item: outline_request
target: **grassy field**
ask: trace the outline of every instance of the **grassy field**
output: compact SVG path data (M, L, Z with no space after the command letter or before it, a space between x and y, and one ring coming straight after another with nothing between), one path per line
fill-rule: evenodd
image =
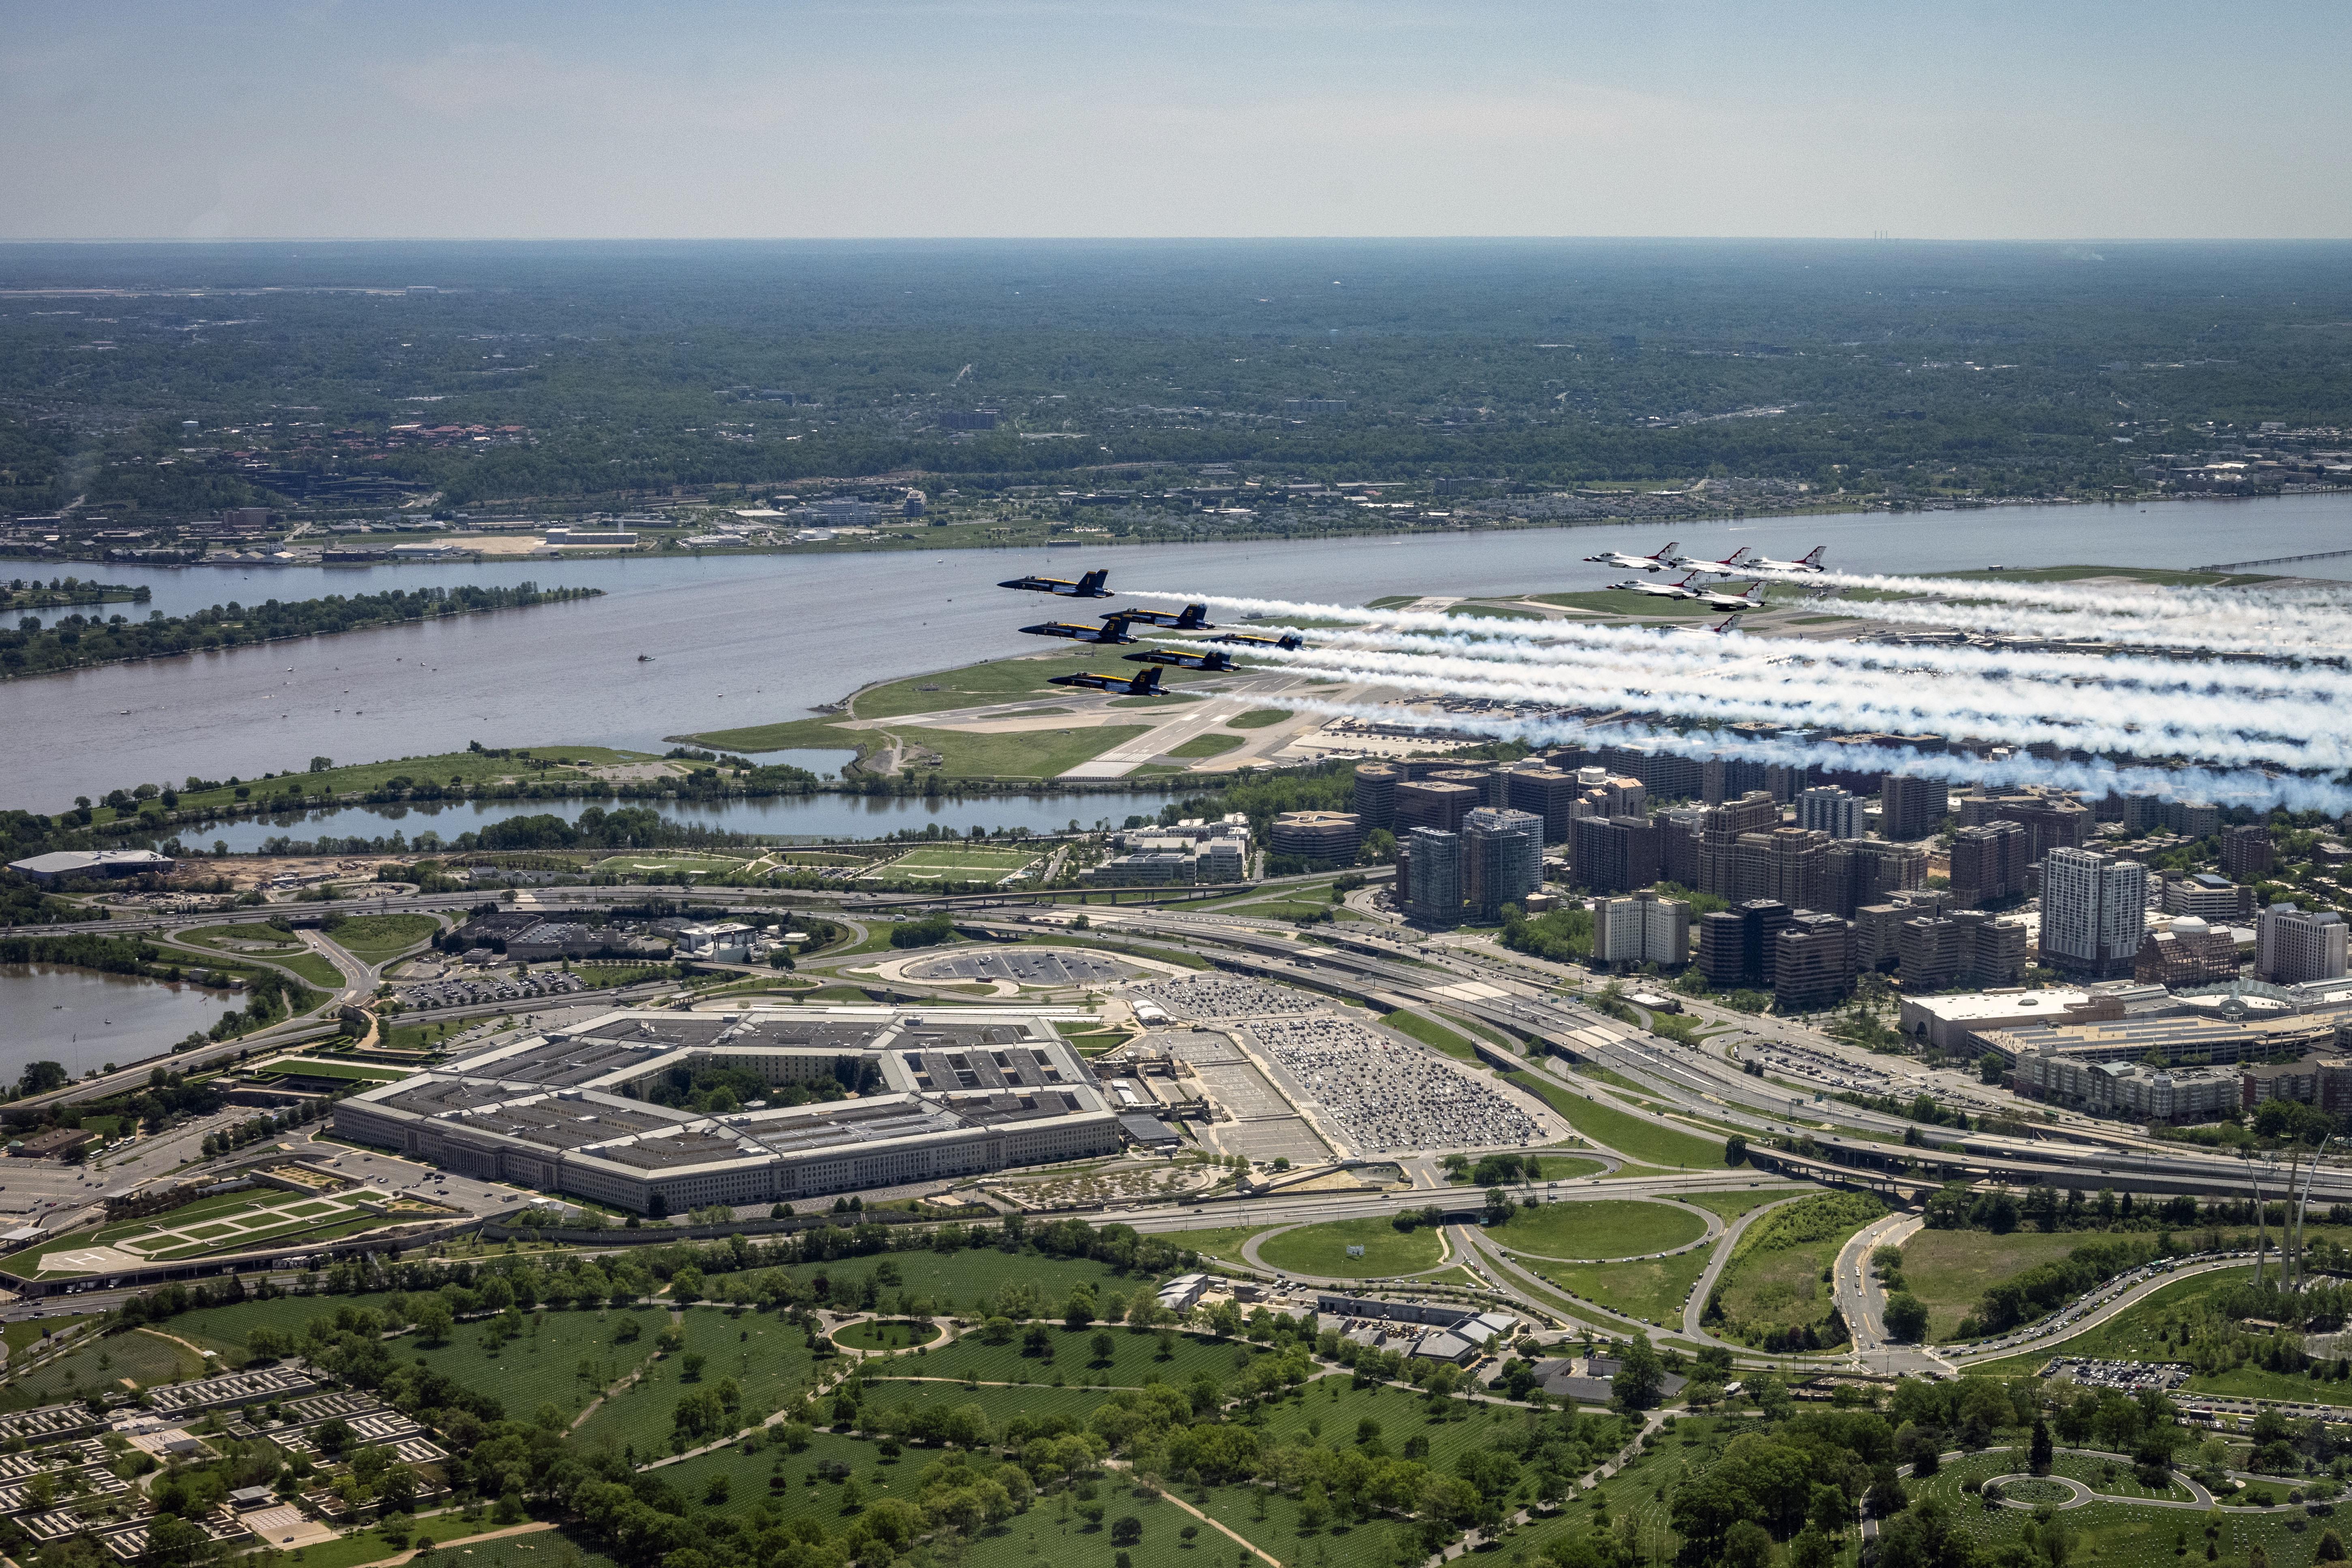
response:
M949 880L997 881L1040 860L1037 852L1030 850L943 845L920 847L866 874L877 880L931 881Z
M1268 727L1293 717L1292 710L1270 708L1249 710L1226 721L1228 728L1249 730Z
M2051 1341L2020 1354L1969 1365L1969 1371L2002 1376L2035 1373L2054 1354L2119 1360L2178 1361L2179 1347L2157 1337L2159 1326L2232 1285L2251 1281L2252 1265L2242 1269L2218 1269L2167 1283L2109 1321L2066 1339ZM2326 1399L2323 1390L2336 1385L2288 1379L2301 1392L2292 1397L2314 1400Z
M1521 1258L1521 1267L1579 1298L1662 1326L1679 1326L1683 1303L1709 1260L1709 1249L1698 1248L1665 1258L1617 1263L1580 1265L1550 1263L1529 1258Z
M894 718L1014 701L1032 695L1059 697L1067 689L1047 684L1052 677L1107 667L1104 661L1117 657L1100 649L1074 654L1036 656L992 661L877 685L858 691L850 701L851 716L861 719ZM1162 671L1162 687L1174 687L1199 678L1200 672L1171 668Z
M61 1257L98 1247L115 1247L149 1260L172 1260L240 1250L260 1244L275 1245L300 1237L315 1239L376 1227L394 1221L357 1208L347 1197L381 1198L381 1194L364 1193L338 1196L269 1192L257 1196L248 1193L226 1194L184 1205L161 1215L87 1228L57 1237L9 1258L10 1268L29 1275L60 1277L89 1272L91 1268Z
M1567 1119L1577 1131L1604 1147L1654 1166L1682 1169L1717 1169L1723 1166L1724 1144L1647 1121L1629 1113L1583 1098L1530 1070L1507 1073L1508 1080L1539 1097Z
M1706 1223L1696 1215L1667 1205L1620 1198L1549 1204L1515 1213L1507 1226L1494 1233L1495 1238L1511 1249L1562 1259L1606 1259L1673 1249L1699 1240L1706 1233Z
M64 1334L70 1329L91 1321L89 1314L69 1317L16 1321L0 1326L0 1343L5 1343L11 1358L20 1363L27 1348L38 1344L42 1340Z
M674 1411L682 1394L732 1377L740 1387L746 1421L757 1420L803 1394L814 1363L802 1333L772 1317L747 1311L738 1317L719 1307L698 1306L685 1310L685 1353L706 1358L698 1381L688 1382L684 1354L644 1362L645 1374L625 1391L606 1400L577 1428L573 1438L593 1452L608 1449L646 1457L671 1449ZM668 1316L647 1309L635 1314L643 1330L639 1339L608 1352L617 1377L636 1363L621 1358L646 1355ZM580 1360L558 1351L546 1362L546 1375L572 1375ZM480 1385L499 1388L513 1415L527 1415L537 1403L522 1393L509 1396L503 1382ZM575 1411L586 1401L576 1399L559 1407ZM593 1321L608 1314L570 1314ZM585 1390L588 1380L579 1378L572 1386Z
M832 1336L838 1344L859 1350L897 1352L928 1344L940 1335L937 1328L901 1320L868 1320L847 1325Z
M1055 1312L1076 1284L1088 1284L1102 1297L1111 1293L1130 1295L1146 1282L1147 1276L1119 1276L1107 1264L1089 1259L1047 1258L1033 1253L1006 1253L991 1247L948 1252L892 1253L887 1260L898 1269L903 1284L891 1289L930 1300L934 1313L977 1310L1008 1286L1028 1287L1039 1292ZM835 1295L845 1282L854 1283L873 1276L882 1258L845 1258L834 1262L793 1265L787 1271L807 1281L824 1276Z
M2297 1510L2264 1514L2224 1508L2212 1515L2100 1500L2057 1514L2074 1535L2068 1559L2122 1568L2163 1568L2187 1561L2203 1561L2204 1526L2209 1518L2220 1527L2214 1548L2218 1560L2242 1564L2258 1542L2273 1568L2300 1568L2310 1563L2322 1529ZM1947 1463L1935 1477L1915 1486L1913 1494L1933 1496L1946 1502L1961 1531L1981 1549L2020 1544L2034 1516L2026 1510L1986 1507L1961 1489L1964 1481L2027 1469L2024 1453L2004 1447ZM2186 1558L2176 1552L2182 1542L2189 1548Z
M1680 1201L1707 1209L1728 1221L1759 1206L1801 1194L1783 1186L1736 1191L1680 1194Z
M252 1069L257 1077L291 1075L365 1082L391 1081L409 1075L404 1069L334 1061L327 1061L285 1057Z
M1445 1054L1465 1060L1475 1060L1477 1054L1471 1041L1454 1030L1420 1014L1400 1009L1384 1016L1381 1021L1386 1026Z
M1053 1353L1049 1356L1028 1352L1021 1334L1002 1344L989 1344L980 1331L969 1332L945 1347L920 1355L894 1357L887 1365L869 1372L868 1376L969 1379L983 1383L1024 1383L1049 1384L1055 1382L1106 1381L1109 1386L1139 1387L1153 1377L1180 1387L1199 1372L1222 1381L1262 1352L1238 1343L1183 1333L1173 1333L1163 1355L1159 1331L1104 1325L1076 1331L1056 1323L1047 1329ZM1097 1331L1109 1333L1113 1349L1108 1360L1098 1357L1091 1343Z
M1832 1289L1826 1277L1846 1238L1867 1220L1858 1220L1832 1236L1783 1247L1768 1248L1754 1245L1759 1232L1752 1226L1717 1281L1718 1300L1728 1321L1760 1335L1775 1326L1790 1329L1825 1324L1832 1309ZM1778 1215L1758 1224L1772 1225Z
M1266 1265L1293 1273L1355 1279L1381 1278L1434 1268L1444 1260L1440 1233L1429 1226L1401 1233L1384 1217L1314 1224L1289 1230L1261 1244L1258 1254ZM1361 1257L1347 1256L1349 1246L1361 1246L1365 1251Z
M939 730L893 730L893 733L905 743L933 749L943 756L940 772L957 777L1049 778L1144 733L1148 726L1114 725L994 734L977 734Z
M343 980L332 963L303 943L299 938L265 924L226 924L192 930L173 939L178 942L220 952L241 965L273 964L295 973L310 984L331 992L341 989ZM247 951L239 951L237 944L259 944Z
M20 1377L0 1385L0 1410L18 1410L84 1396L100 1390L121 1392L131 1386L145 1387L202 1376L206 1369L202 1358L163 1337L131 1330L94 1340Z
M286 774L272 780L245 779L251 799L239 803L232 787L181 795L179 810L226 808L277 797L298 786L313 795L331 789L339 795L381 788L395 777L404 776L417 783L478 784L509 779L529 781L583 778L592 767L652 760L652 754L590 746L542 746L500 757L488 752L459 752L336 767L317 773ZM108 820L109 815L101 806L96 820Z
M1932 1342L1950 1336L1962 1317L1972 1314L1985 1289L2042 1262L2062 1258L2090 1238L2082 1233L2016 1231L2001 1237L1982 1232L1922 1229L1904 1244L1904 1276L1907 1289L1931 1310L1927 1337Z
M1234 1262L1242 1262L1242 1246L1252 1237L1264 1233L1270 1226L1262 1224L1246 1226L1152 1233L1155 1237L1177 1247L1192 1250L1205 1256Z
M427 914L380 914L351 917L327 934L330 940L370 965L379 964L428 940L439 928L439 922Z
M1242 737L1211 731L1197 735L1167 751L1164 754L1172 758L1187 760L1200 760L1218 756L1237 749L1244 743Z
M1687 618L1722 614L1705 605L1692 601L1669 600L1628 591L1602 590L1532 595L1534 601L1575 609L1633 616Z

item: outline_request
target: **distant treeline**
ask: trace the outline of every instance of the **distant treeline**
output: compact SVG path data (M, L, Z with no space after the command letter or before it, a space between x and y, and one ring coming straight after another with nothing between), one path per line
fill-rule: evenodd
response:
M463 585L286 602L272 599L250 607L232 601L177 618L153 611L146 620L71 614L48 626L38 616L26 616L14 629L0 630L0 674L26 675L267 642L285 638L346 632L472 613L599 596L599 588L541 588L529 581L508 588Z

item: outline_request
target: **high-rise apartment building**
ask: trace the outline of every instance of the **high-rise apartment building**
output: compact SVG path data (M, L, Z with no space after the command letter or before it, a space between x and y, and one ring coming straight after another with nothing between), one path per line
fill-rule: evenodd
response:
M1570 871L1576 885L1595 893L1622 893L1650 886L1659 879L1659 836L1648 818L1636 816L1586 816L1574 822Z
M1450 834L1458 833L1464 816L1485 804L1481 789L1457 782L1430 778L1400 782L1394 789L1394 815L1392 831L1399 835L1413 829L1426 827Z
M1595 963L1636 964L1651 963L1677 967L1689 960L1690 907L1683 900L1661 898L1648 891L1623 898L1609 898L1597 900L1592 913Z
M1584 789L1576 773L1531 762L1507 770L1503 776L1507 804L1512 809L1541 817L1545 844L1564 844L1570 841L1577 805Z
M2070 974L2089 979L2121 978L2130 973L2146 929L2147 870L2142 864L2080 849L2058 848L2042 860L2041 943L2044 961Z
M2263 910L2257 921L2257 976L2263 981L2284 986L2341 977L2347 973L2347 927L2335 911L2305 912L2293 903L2281 901Z
M1739 899L1771 899L1798 909L1821 910L1832 901L1829 879L1831 838L1824 833L1790 826L1742 836L1738 844Z
M1919 846L1859 838L1832 842L1827 852L1828 891L1820 907L1851 920L1859 908L1885 901L1897 894L1925 886L1927 855Z
M1517 905L1542 886L1543 817L1510 808L1483 807L1466 814L1460 837L1463 895L1475 918L1484 922L1498 920L1504 905Z
M1460 924L1463 899L1462 841L1456 833L1418 826L1409 834L1410 879L1405 906L1408 919L1416 924L1445 930Z
M1404 778L1401 769L1387 763L1367 762L1359 763L1354 775L1352 805L1365 832L1395 828L1396 788Z
M1891 840L1916 840L1934 832L1950 809L1948 787L1943 781L1904 774L1886 775L1881 789L1881 836Z
M2022 824L2009 820L1998 820L1957 829L1949 852L1949 882L1955 902L1962 907L1976 907L2025 896L2032 858L2030 830Z
M1864 799L1835 786L1817 786L1804 790L1796 798L1799 827L1824 833L1831 838L1840 840L1861 839L1864 834Z
M1979 788L1951 800L1961 827L1975 827L2003 821L2016 823L2026 830L2029 839L2028 860L2039 860L2055 847L2082 848L2088 843L2095 815L2091 808L2071 795L2042 788L1992 794Z
M2250 883L2268 876L2274 868L2274 846L2267 826L2260 823L2230 827L2221 834L2219 857L2221 874L2233 881Z
M1760 789L1705 811L1700 821L1696 886L1707 893L1735 900L1740 898L1739 841L1747 835L1771 831L1780 826L1780 804Z
M2019 921L2000 919L1980 910L1959 910L1948 915L1917 914L1900 922L1896 941L1900 976L1906 994L1916 994L1949 988L1978 989L2014 985L2021 979L2029 956L2025 927Z
M1784 1014L1816 1010L1841 1003L1852 993L1856 978L1853 935L1849 922L1827 913L1801 910L1794 912L1774 939L1773 986L1776 1011Z

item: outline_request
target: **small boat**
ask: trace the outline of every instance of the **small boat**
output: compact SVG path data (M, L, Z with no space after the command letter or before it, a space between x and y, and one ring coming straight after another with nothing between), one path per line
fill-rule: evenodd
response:
M653 660L654 656L640 653L636 658L638 662L649 662Z

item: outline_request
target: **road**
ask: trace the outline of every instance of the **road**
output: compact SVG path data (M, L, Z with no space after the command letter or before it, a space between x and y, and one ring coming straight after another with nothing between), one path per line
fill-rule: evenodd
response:
M1832 1296L1852 1336L1851 1358L1857 1366L1892 1375L1934 1373L1950 1376L1953 1365L1929 1347L1895 1342L1889 1337L1884 1321L1885 1294L1870 1265L1871 1253L1882 1246L1900 1247L1925 1224L1922 1215L1897 1212L1864 1227L1844 1244L1832 1266Z

